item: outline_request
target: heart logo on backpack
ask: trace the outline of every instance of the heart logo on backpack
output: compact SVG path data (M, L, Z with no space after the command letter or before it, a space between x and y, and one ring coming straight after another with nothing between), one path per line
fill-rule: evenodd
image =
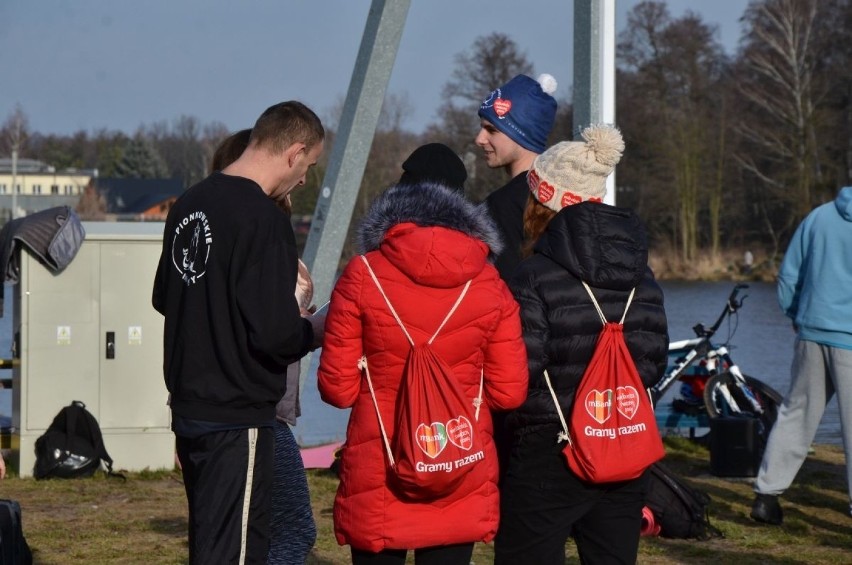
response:
M417 428L415 432L415 439L417 444L426 455L433 459L439 455L444 450L448 443L446 426L442 423L438 422L434 422L429 425L421 423Z
M610 418L612 405L612 389L601 391L593 389L586 395L584 403L586 409L588 413L594 420L600 424L604 423Z
M473 428L470 421L464 415L448 421L446 427L449 441L459 448L466 450L470 450L473 444Z
M616 407L619 413L627 418L632 420L639 407L640 399L638 392L634 387L629 385L627 386L619 386L616 390Z

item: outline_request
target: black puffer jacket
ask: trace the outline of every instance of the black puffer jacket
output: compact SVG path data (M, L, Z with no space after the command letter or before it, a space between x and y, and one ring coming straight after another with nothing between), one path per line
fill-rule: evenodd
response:
M628 346L645 386L650 387L660 379L666 367L668 342L667 324L662 292L647 264L648 253L644 225L632 210L598 203L585 202L562 209L551 221L535 247L534 254L520 264L510 282L510 287L521 308L524 337L527 346L530 379L528 397L524 404L507 417L509 428L548 425L559 426L559 419L543 375L546 367L566 418L570 412L575 390L592 355L602 324L581 280L588 282L608 321L620 321L630 290L636 286L636 292L625 321L624 333Z

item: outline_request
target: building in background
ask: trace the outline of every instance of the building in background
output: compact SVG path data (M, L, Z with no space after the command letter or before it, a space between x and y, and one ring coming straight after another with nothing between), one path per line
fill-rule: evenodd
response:
M164 221L169 210L178 196L185 191L181 179L99 178L97 169L72 169L58 170L54 167L34 159L18 159L14 176L11 158L0 158L0 225L13 217L12 210L13 206L17 208L16 218L53 207L67 205L77 210L84 220L120 221Z
M165 221L167 214L177 197L185 191L181 178L159 179L115 178L98 178L93 180L93 185L98 194L103 198L105 205L105 215L104 219L112 221Z
M76 206L85 190L93 178L97 178L97 169L72 169L56 170L54 167L33 159L17 159L15 174L13 175L12 158L0 158L0 221L4 222L11 218L13 205L17 208L17 217L61 205Z

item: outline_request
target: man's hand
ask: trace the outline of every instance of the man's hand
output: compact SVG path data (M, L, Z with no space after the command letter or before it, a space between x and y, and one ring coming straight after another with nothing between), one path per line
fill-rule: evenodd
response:
M322 346L322 344L324 337L324 329L326 317L326 311L320 312L322 313L305 316L312 326L314 334L314 340L312 348L314 350Z

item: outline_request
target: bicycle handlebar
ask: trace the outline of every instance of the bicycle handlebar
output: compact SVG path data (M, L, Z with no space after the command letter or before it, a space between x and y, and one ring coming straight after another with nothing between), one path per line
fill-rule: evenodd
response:
M710 328L706 328L700 323L692 328L698 337L705 337L709 338L713 336L720 326L725 317L741 308L747 295L744 295L738 302L737 297L741 290L749 288L749 284L739 283L734 286L726 302L725 307L719 317Z

